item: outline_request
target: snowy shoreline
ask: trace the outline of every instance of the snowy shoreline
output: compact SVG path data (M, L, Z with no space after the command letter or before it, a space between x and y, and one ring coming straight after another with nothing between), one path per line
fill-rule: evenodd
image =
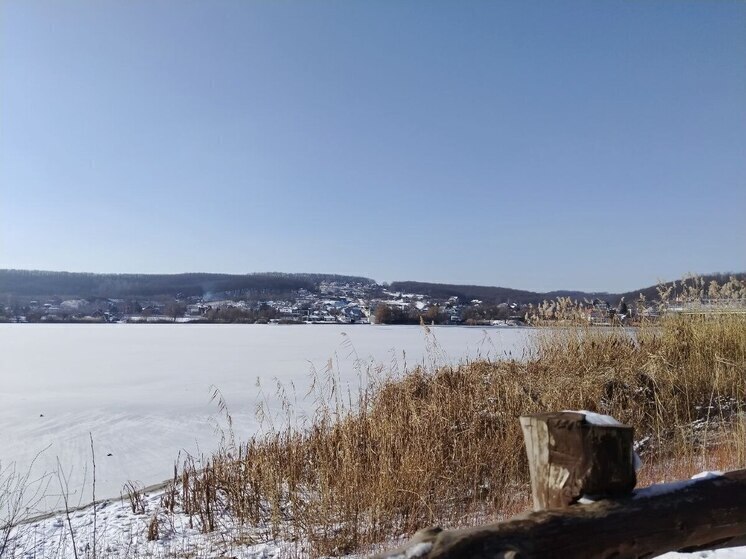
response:
M230 557L234 559L278 559L286 557L312 557L308 544L300 541L273 540L267 526L237 526L226 513L218 515L218 529L211 533L203 533L197 527L197 523L181 512L168 513L161 502L164 492L162 488L148 488L143 495L143 514L134 513L130 505L122 499L108 499L74 509L49 513L25 521L13 527L4 551L0 556L15 559L60 559L92 556L94 549L108 559L135 559L144 557L153 559ZM659 559L746 559L746 546L688 553L671 552L658 556ZM656 485L638 489L636 498L649 498L712 477L716 473L706 472L690 480ZM390 549L401 543L392 538L390 544L381 547ZM364 553L344 556L350 559L368 555ZM153 531L154 521L158 527Z

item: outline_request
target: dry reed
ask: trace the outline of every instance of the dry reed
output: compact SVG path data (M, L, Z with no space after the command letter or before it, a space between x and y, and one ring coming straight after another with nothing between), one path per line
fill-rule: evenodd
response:
M311 555L344 554L432 524L453 526L502 517L527 503L528 479L518 415L564 409L586 409L610 414L634 426L649 466L641 474L652 482L667 475L654 469L656 464L685 462L692 470L713 448L744 465L744 422L740 414L746 397L746 315L708 316L670 316L656 324L643 324L634 333L622 328L571 328L537 331L534 347L528 359L492 362L483 360L452 367L416 368L401 375L388 375L380 369L369 372L369 382L355 395L343 393L333 374L323 375L315 389L316 411L306 426L295 427L289 403L284 427L273 426L245 443L236 443L230 435L217 453L201 459L187 458L181 465L167 494L194 519L196 527L206 531L215 529L219 511L226 511L241 523L269 525L268 536L309 543Z

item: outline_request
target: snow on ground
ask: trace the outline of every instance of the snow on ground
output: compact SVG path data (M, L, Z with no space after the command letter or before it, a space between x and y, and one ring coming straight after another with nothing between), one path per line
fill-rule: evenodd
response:
M658 556L658 559L742 559L746 558L746 547L738 547L707 551L702 551L690 553L679 553L673 552Z
M3 559L69 559L75 557L71 534L74 538L78 557L92 557L95 538L97 556L107 559L187 559L228 558L243 559L302 558L311 556L302 542L273 541L266 528L237 527L224 516L218 519L219 530L209 535L199 532L197 519L191 526L187 516L183 514L165 514L161 505L162 491L153 491L144 498L145 514L134 514L128 502L118 499L98 503L95 509L91 506L72 511L68 517L64 510L16 527L11 534L5 552L0 554ZM746 547L690 553L668 553L658 559L746 559ZM158 539L147 541L148 528L155 514L158 519ZM402 542L396 542L386 547L392 549ZM0 530L0 541L4 534Z
M145 514L134 514L128 502L117 499L98 503L95 509L91 506L72 511L69 516L63 511L52 514L45 518L18 526L11 533L5 552L0 557L12 559L66 559L76 557L94 557L94 540L97 556L107 559L172 558L206 558L233 557L237 559L265 559L286 557L303 550L288 542L272 542L266 530L235 527L226 517L219 518L220 530L210 534L201 534L196 518L191 526L188 516L181 514L165 514L160 504L162 492L153 492L144 498ZM147 534L154 515L158 518L158 538L149 542Z

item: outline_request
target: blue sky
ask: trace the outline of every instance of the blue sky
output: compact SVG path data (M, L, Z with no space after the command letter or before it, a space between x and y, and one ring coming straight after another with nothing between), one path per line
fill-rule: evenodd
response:
M721 1L453 2L431 1L77 1L3 0L0 4L0 267L103 272L330 272L363 275L383 281L414 280L495 285L532 289L627 290L692 272L745 271L746 267L746 3Z

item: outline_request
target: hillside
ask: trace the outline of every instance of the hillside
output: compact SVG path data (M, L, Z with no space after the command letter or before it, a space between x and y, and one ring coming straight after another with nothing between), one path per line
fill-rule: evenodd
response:
M176 296L202 296L217 292L244 295L251 293L266 295L282 294L301 289L316 291L320 282L334 282L372 284L373 280L367 278L329 274L305 274L259 273L241 275L200 273L168 274L105 274L58 272L28 270L0 270L0 295L33 297L50 296L70 296L86 298L102 297L107 298Z
M648 300L654 300L658 298L658 285L653 285L622 293L596 292L588 292L573 290L557 290L543 293L502 287L448 284L410 281L397 281L390 284L389 290L407 293L416 293L444 299L455 296L462 300L478 299L490 304L497 304L511 302L523 304L535 304L560 297L569 297L577 300L598 298L616 304L623 296L628 300L638 299L641 293ZM723 283L732 275L742 280L746 277L746 273L725 274L719 273L700 276L706 285L713 280ZM664 284L666 288L670 286L675 282L669 282Z
M42 297L47 296L93 298L174 297L201 297L216 294L238 298L250 296L271 297L285 296L302 289L317 294L322 282L362 285L372 292L377 292L379 287L371 278L333 274L279 273L223 274L205 273L161 274L106 274L0 269L0 297ZM512 303L535 304L560 297L568 297L579 300L599 298L616 304L623 295L628 300L637 299L642 293L648 301L658 299L657 285L653 285L623 293L591 292L572 290L557 290L544 293L504 287L448 284L413 281L395 281L387 288L391 292L422 294L432 299L443 300L455 296L462 302L478 299L488 304ZM731 275L745 280L746 273L731 274L711 274L700 277L706 284L713 280L723 283Z
M606 293L590 293L578 291L556 291L543 293L502 287L467 285L445 284L409 281L392 282L389 289L406 293L417 293L440 299L445 299L455 296L464 301L476 299L492 304L515 302L522 304L536 304L546 299L568 296L575 299L585 297L589 298L598 297L605 298L610 295Z

